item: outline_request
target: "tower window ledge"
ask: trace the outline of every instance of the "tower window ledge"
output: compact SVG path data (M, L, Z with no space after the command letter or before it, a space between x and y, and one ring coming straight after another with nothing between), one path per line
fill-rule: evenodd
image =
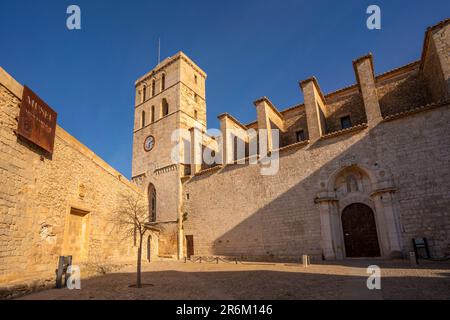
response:
M153 122L146 125L145 126L134 131L133 133L136 133L155 124L164 119L169 117L174 114L175 114L181 110L177 110L173 112L168 114L168 115L162 117L157 120L156 120Z

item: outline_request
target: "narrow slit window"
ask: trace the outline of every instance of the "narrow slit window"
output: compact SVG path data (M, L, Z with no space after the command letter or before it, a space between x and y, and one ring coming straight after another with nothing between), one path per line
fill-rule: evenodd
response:
M156 190L154 185L152 184L150 184L148 188L149 211L149 222L156 222L157 218L156 206L157 202L156 201Z
M147 98L147 88L145 85L143 88L143 93L142 102L145 102Z

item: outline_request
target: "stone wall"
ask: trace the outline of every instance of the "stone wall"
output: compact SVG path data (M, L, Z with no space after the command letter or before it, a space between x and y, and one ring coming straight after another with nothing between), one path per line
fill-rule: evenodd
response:
M136 81L137 96L141 92L144 85L150 84L156 78L157 88L162 74L166 74L166 85L165 90L157 90L156 95L150 97L143 103L136 99L135 112L135 126L133 136L133 153L132 174L133 180L141 190L147 193L150 184L154 185L156 192L156 221L152 221L161 231L157 236L159 243L158 255L166 257L175 257L182 252L177 249L183 246L178 242L183 240L178 236L181 211L181 185L180 178L189 172L190 142L188 129L196 125L206 128L205 73L183 53L179 52L161 62L158 66ZM158 111L164 98L169 102L169 115L163 116L160 111L156 112L154 122L148 121L142 126L141 116L143 111L150 115L153 105ZM144 150L144 142L148 136L153 136L155 141L153 149L149 151ZM186 129L185 135L179 132L178 138L176 129ZM175 155L179 156L179 163L171 156Z
M450 19L448 19L428 29L428 31L425 38L421 64L421 69L427 81L428 89L433 99L439 99L443 97L446 99L450 99L450 57L449 53L450 49L450 26L449 28Z
M448 164L450 160L450 106L446 106L392 121L384 121L371 130L366 129L321 140L314 144L280 151L280 170L276 176L261 176L259 165L232 165L193 177L184 184L184 211L188 213L185 225L185 235L194 235L195 255L221 255L263 260L298 260L302 254L308 254L321 259L322 251L321 244L319 206L314 201L320 189L320 182L333 174L349 158L352 164L366 167L381 166L387 168L394 179L396 204L402 227L401 235L405 251L411 250L411 238L416 237L427 237L430 241L433 256L440 256L444 254L450 241L450 215L447 209L450 205L450 170Z
M423 75L419 69L419 63L415 63L406 67L408 70L401 72L392 72L377 78L377 92L380 104L381 112L384 117L398 113L407 111L426 104L432 101L432 99L428 92L427 84Z
M365 123L367 123L367 119L364 108L363 100L360 93L356 90L346 90L346 91L328 96L326 98L328 110L328 114L326 120L326 125L327 133L335 132L341 130L341 118L346 116L350 116L350 119L353 126L359 125Z
M306 140L308 137L308 131L305 112L304 108L298 107L283 113L285 120L286 128L286 132L280 132L280 145L281 147L289 145L297 142L297 132L303 130Z
M72 213L83 213L86 233L83 242L83 252L78 256L74 254L75 264L100 264L120 263L124 261L135 261L135 250L132 239L124 241L122 236L113 230L113 225L109 219L119 201L121 194L128 192L134 193L139 192L137 188L87 148L61 128L57 126L54 153L50 156L29 142L15 135L23 87L0 68L0 221L0 288L6 284L36 281L41 284L47 280L53 283L59 255L72 253L67 247L67 237L70 237L71 228L68 224ZM86 274L86 269L81 268L82 276Z

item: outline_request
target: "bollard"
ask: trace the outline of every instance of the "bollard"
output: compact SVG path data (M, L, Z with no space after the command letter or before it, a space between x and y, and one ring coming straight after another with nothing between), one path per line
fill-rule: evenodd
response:
M412 266L417 266L418 264L417 258L415 252L409 252L409 258L411 267Z
M304 267L308 267L310 264L310 257L307 255L303 255L302 258L302 263Z

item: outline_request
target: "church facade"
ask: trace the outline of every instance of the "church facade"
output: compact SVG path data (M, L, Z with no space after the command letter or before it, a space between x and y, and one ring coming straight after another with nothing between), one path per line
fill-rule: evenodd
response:
M370 54L354 60L355 84L331 93L323 93L315 77L298 82L305 102L280 111L266 96L254 102L256 121L244 125L229 113L219 115L220 128L215 131L208 130L206 112L206 73L182 52L164 60L135 83L132 177L129 181L60 127L56 127L54 149L51 155L17 135L17 129L24 87L0 67L0 297L6 297L18 291L25 292L52 285L59 256L70 255L85 268L112 262L121 264L135 261L136 247L133 241L123 241L111 228L108 218L124 192L144 195L148 204L148 237L145 241L144 260L181 259L199 256L236 258L240 260L297 261L305 254L316 260L339 260L360 257L402 258L412 251L412 238L427 238L432 257L449 256L450 238L450 20L446 20L426 30L422 55L419 60L379 75L374 73L374 59Z
M300 81L299 86L305 102L280 112L266 96L254 102L257 121L244 125L228 113L220 115L220 134L210 134L206 124L205 72L181 52L167 59L136 82L135 125L133 155L133 181L148 195L154 226L163 225L164 231L152 236L160 238L157 255L178 257L205 256L222 256L253 260L297 260L305 253L317 259L333 260L355 257L405 257L412 248L412 238L428 238L432 256L448 255L450 240L450 218L448 208L450 204L449 127L450 26L448 20L427 30L421 59L380 75L375 75L373 57L369 55L353 60L356 84L328 94L322 92L316 78ZM262 175L263 148L278 159L276 174ZM220 160L211 163L204 159L203 154L212 154ZM236 149L240 141L245 149L240 155ZM180 153L178 162L173 161L173 153ZM196 149L201 160L196 162ZM256 141L256 149L250 146ZM179 129L181 134L172 134ZM264 148L259 144L267 142Z

